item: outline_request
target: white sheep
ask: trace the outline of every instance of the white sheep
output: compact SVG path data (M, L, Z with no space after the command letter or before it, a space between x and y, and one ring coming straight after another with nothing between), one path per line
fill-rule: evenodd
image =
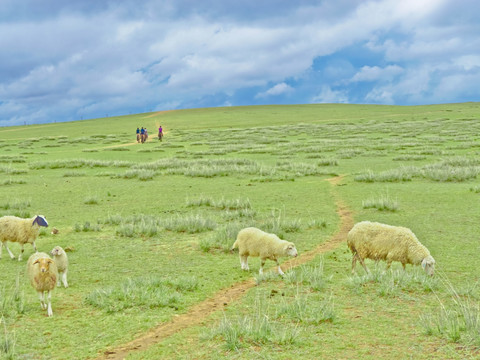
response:
M347 244L353 254L352 261L352 272L354 274L357 258L367 273L368 271L363 259L369 258L376 261L383 260L387 261L387 270L390 266L392 261L396 261L401 262L404 269L407 264L417 265L421 264L426 274L432 276L434 272L435 262L428 249L423 245L419 241L410 229L403 227L392 226L374 222L364 221L356 224L350 231L347 236Z
M31 243L35 251L38 251L35 244L35 241L38 236L40 226L48 227L48 223L44 216L40 215L37 215L32 218L25 219L13 216L4 216L0 218L0 240L2 244L0 244L0 259L2 252L2 245L6 248L11 258L14 259L15 257L8 247L7 245L7 241L15 242L19 243L21 247L21 251L17 260L21 261L24 250L24 244Z
M259 257L261 258L261 264L259 272L261 275L263 272L263 268L267 258L276 262L279 274L282 275L284 274L280 267L278 259L279 257L290 256L297 257L297 251L295 245L291 242L279 239L277 235L273 234L267 233L257 228L251 227L240 230L232 247L231 251L238 247L241 266L242 270L249 270L248 263L248 256Z
M53 315L51 304L51 292L56 287L58 275L57 268L54 261L46 253L38 252L30 256L27 262L27 273L32 285L39 295L42 309L47 309L47 314L49 317ZM47 292L47 304L45 301L45 292Z
M68 266L68 258L66 253L62 247L58 246L57 246L52 249L51 254L55 263L56 264L59 276L57 282L57 286L60 286L60 278L65 288L69 287L68 286L67 278Z

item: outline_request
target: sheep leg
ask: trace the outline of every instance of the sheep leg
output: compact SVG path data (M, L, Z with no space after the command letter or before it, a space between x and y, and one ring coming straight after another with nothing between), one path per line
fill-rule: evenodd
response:
M23 254L24 250L24 244L21 244L21 249L18 259L18 261L21 261L22 259Z
M44 311L47 307L44 300L44 292L42 291L40 291L38 292L41 305L41 307Z
M47 314L49 317L54 315L53 314L53 313L51 305L51 291L48 291L47 300L48 301Z
M278 273L282 276L284 275L284 273L281 268L279 263L278 259L275 260L277 264Z
M67 277L67 271L65 271L64 273L63 271L62 278L62 282L65 288L69 287L68 286Z
M6 242L2 242L3 245L3 247L4 245L7 250L11 258L12 259L16 258L15 257L13 253L12 253L8 247ZM0 247L0 257L1 259L2 248L1 244Z
M261 259L261 265L259 270L259 274L262 275L263 273L263 267L266 261L266 259Z
M244 256L246 255L240 255L240 259L241 265L242 270L249 270L248 261L248 255Z
M33 249L34 247L35 252L38 252L38 250L36 246L35 241L32 242Z
M363 259L359 256L357 255L359 254L356 254L360 263L364 269L367 274L369 273L369 271L365 264Z
M355 253L352 257L352 274L355 274L356 263L357 259L357 254Z

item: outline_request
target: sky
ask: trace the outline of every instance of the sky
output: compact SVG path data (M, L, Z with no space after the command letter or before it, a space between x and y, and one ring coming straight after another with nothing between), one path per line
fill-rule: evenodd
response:
M476 0L240 0L0 0L0 126L23 125L77 120L176 109L247 105L335 103L411 105L480 101L480 1Z

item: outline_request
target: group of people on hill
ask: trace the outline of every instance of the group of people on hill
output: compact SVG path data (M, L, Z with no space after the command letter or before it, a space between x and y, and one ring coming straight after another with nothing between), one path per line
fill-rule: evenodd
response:
M137 126L136 133L137 139L137 143L144 143L148 138L148 132L146 128L143 127L142 126L140 130Z
M148 133L147 128L142 127L140 128L137 127L136 132L137 143L144 143L148 138ZM160 124L158 131L158 138L161 142L162 141L163 135L163 130L161 125Z

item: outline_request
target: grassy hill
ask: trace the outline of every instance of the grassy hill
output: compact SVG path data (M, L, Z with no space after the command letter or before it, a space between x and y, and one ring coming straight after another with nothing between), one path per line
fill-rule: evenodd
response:
M25 276L26 259L34 250L27 244L23 262L11 261L5 251L0 261L3 274L0 280L0 354L8 358L69 359L94 358L137 337L160 324L189 313L193 306L225 289L255 277L258 284L239 299L205 317L202 324L185 328L155 345L130 353L129 359L171 358L240 359L263 358L287 359L296 358L474 358L479 345L480 317L477 225L480 219L479 202L480 103L467 103L409 107L329 104L313 105L234 107L160 112L63 123L0 128L0 215L32 216L43 213L51 226L41 232L36 244L41 251L50 251L56 244L70 250L69 289L57 288L53 296L53 318L47 318ZM358 266L357 275L351 275L351 256L345 243L301 266L287 265L287 276L258 275L259 259L250 258L251 273L241 271L237 254L228 251L239 229L254 225L295 243L301 255L332 239L343 224L338 212L339 201L351 211L354 221L369 220L409 227L438 261L435 278L427 278L419 267L408 266L405 274L398 263L384 273L385 264L366 261L373 274L368 275ZM147 127L151 138L143 145L135 141L135 128ZM166 134L163 143L156 140L156 128L161 124ZM9 242L10 249L18 256L20 246ZM49 232L53 226L60 231L55 236ZM338 177L336 182L324 180Z

